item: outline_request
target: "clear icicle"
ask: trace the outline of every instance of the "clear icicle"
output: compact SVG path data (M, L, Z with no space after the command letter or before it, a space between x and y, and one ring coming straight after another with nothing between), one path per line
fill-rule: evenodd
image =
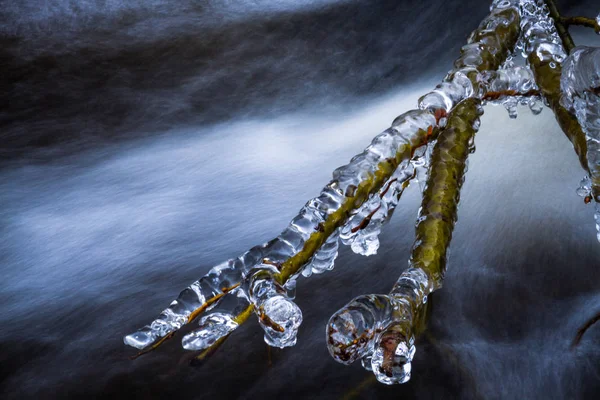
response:
M182 347L187 350L196 351L203 350L211 346L221 338L227 335L235 329L238 325L231 317L229 314L219 313L212 313L201 318L199 322L199 328L193 332L184 336L182 340Z
M580 182L580 186L578 187L576 191L577 195L585 199L586 198L591 198L592 189L590 177L586 175Z
M412 162L407 161L400 165L391 178L376 195L372 196L346 224L341 228L340 237L343 244L352 246L350 247L355 253L368 256L376 253L379 246L378 234L379 236L382 226L390 219L402 193L404 190L408 181L415 175L415 168Z

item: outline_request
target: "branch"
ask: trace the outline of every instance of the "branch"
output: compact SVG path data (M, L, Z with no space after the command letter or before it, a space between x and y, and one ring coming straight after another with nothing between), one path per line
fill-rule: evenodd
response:
M560 17L560 23L567 27L567 28L573 25L586 27L594 29L596 33L600 34L600 24L595 20L591 18L580 16L575 17Z
M539 35L524 38L528 41L533 42L527 59L541 93L544 97L553 111L561 129L572 143L583 169L589 173L587 158L587 147L585 135L576 117L561 104L561 90L560 83L562 68L561 62L567 56L548 52L548 48L553 48L556 41L561 40L565 48L569 52L574 46L572 39L566 30L558 27L564 27L560 22L556 23L560 17L553 0L545 0L550 11L550 15L556 24L557 30L560 37L555 38L549 33L545 36ZM538 8L540 15L530 15L531 23L537 23L545 17L542 10Z
M455 107L449 116L446 128L440 135L432 154L429 173L416 228L416 236L408 269L403 272L389 295L365 295L357 297L332 316L327 327L328 349L336 361L346 364L362 359L364 365L371 368L379 381L386 384L403 383L410 379L411 363L414 352L414 339L423 329L427 313L427 297L432 291L441 288L446 266L446 253L452 237L452 232L457 216L458 201L466 167L466 163L482 110L480 99L468 98Z
M563 20L554 1L555 0L544 0L544 1L548 8L551 18L553 19L559 36L567 53L570 53L575 47L574 42L567 28L563 23Z
M439 131L436 126L446 113L412 110L397 118L391 128L376 136L369 148L352 159L348 165L338 168L334 173L334 179L326 186L318 197L311 199L283 232L275 239L261 246L256 246L236 259L230 260L215 267L205 276L180 293L177 299L150 324L124 338L125 343L143 350L139 355L155 349L176 331L205 311L213 307L226 295L238 288L249 271L261 265L269 265L278 269L276 280L282 285L299 274L304 267L310 264L324 244L330 240L338 240L332 235L359 211L365 202L383 188L400 164L413 158L417 150L436 137ZM322 273L324 269L312 272Z
M584 324L578 331L577 334L572 343L572 348L578 346L583 336L588 329L593 326L596 322L600 321L600 313L598 313Z
M520 96L527 97L536 96L540 96L541 94L539 90L533 89L523 93L512 90L501 91L495 92L488 92L481 97L482 101L494 101L506 97L513 97Z

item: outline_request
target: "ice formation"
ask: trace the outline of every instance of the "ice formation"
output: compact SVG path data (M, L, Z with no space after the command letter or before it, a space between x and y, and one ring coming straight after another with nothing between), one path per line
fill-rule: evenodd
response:
M535 116L542 112L543 106L535 79L531 70L528 66L514 66L513 62L502 65L504 66L496 71L486 71L481 74L481 82L484 87L486 95L484 104L501 104L508 112L510 118L517 118L517 105L527 105Z
M370 294L357 297L333 315L327 326L327 346L334 359L345 364L360 360L363 366L374 373L379 381L386 384L403 383L410 379L415 337L424 324L428 295L442 286L446 265L446 254L456 219L460 190L467 168L468 154L474 151L474 135L480 127L481 103L502 104L514 119L518 104L527 104L535 115L542 111L542 101L552 108L590 175L583 180L577 194L596 201L595 221L600 241L600 51L580 46L568 57L548 9L542 0L493 0L489 15L470 36L453 68L436 88L419 99L417 109L402 114L361 153L333 172L333 177L318 196L308 201L279 236L213 268L203 277L188 287L154 321L124 338L126 344L142 350L170 335L202 313L198 328L182 337L182 346L188 350L204 350L216 345L254 313L264 331L264 340L268 345L282 348L295 345L303 313L293 301L296 279L301 274L306 277L333 269L340 241L356 253L368 256L377 252L381 228L391 217L405 188L414 177L422 184L423 200L416 226L416 238L409 263L389 294ZM511 58L517 51L527 58L527 66L515 66ZM575 112L579 124L573 124L567 109ZM565 95L561 101L559 83Z
M449 117L448 126L440 136L432 154L429 175L416 227L416 238L408 268L401 275L391 292L387 295L365 295L357 297L332 316L327 327L328 350L334 359L346 365L360 359L365 367L373 372L379 381L386 384L404 383L410 379L412 357L415 353L414 341L415 331L423 322L428 295L441 287L445 270L446 251L451 239L453 227L457 217L457 205L466 167L466 160L471 150L473 137L479 125L478 120L483 111L479 101L471 98L459 104Z
M523 70L498 72L493 76L483 76L482 72L499 68L507 57L518 37L519 29L518 10L511 1L498 1L493 4L490 14L471 35L468 44L462 48L460 57L442 83L419 100L419 109L451 111L445 130L441 133L431 156L429 175L417 224L417 236L408 269L402 273L397 283L388 295L366 295L357 297L332 316L327 327L328 349L333 358L342 363L348 364L360 359L365 368L372 371L380 382L387 384L404 383L410 379L412 357L415 353L414 340L416 326L422 325L428 294L441 287L445 268L446 250L452 234L460 188L467 168L467 156L474 148L473 137L480 125L479 119L482 109L479 99L493 86L503 90L512 85L529 90L533 87L531 73L521 79Z
M574 49L564 63L561 80L561 87L563 94L562 102L564 106L573 111L586 136L588 169L590 174L590 186L592 198L596 201L596 207L595 218L598 238L600 242L600 227L598 223L600 219L600 95L600 48L595 48L580 46Z
M124 338L125 343L139 349L144 349L188 323L195 310L209 311L219 302L220 298L249 278L248 274L257 267L267 265L275 267L278 282L284 283L303 272L305 276L330 270L337 255L339 230L354 213L371 197L376 197L379 190L387 184L393 185L392 176L397 166L419 156L417 150L428 142L438 122L434 113L427 110L411 110L395 119L391 128L376 136L366 150L351 159L350 163L333 171L333 180L326 185L319 196L308 201L298 214L278 237L260 246L256 246L237 258L229 260L212 268L209 273L182 291L176 300L151 323ZM237 314L229 309L230 320L235 321Z
M375 254L379 247L379 241L378 237L384 224L390 219L403 191L407 186L408 182L416 175L416 171L415 162L406 161L399 167L388 182L376 195L371 197L347 223L341 228L340 237L343 244L350 245L352 250L358 254L367 256Z
M288 294L287 290L274 279L278 271L273 266L267 265L261 265L256 268L245 282L247 286L246 290L255 308L260 324L265 332L264 337L265 342L270 346L283 348L295 345L297 336L298 329L302 321L302 314L300 309L292 300Z

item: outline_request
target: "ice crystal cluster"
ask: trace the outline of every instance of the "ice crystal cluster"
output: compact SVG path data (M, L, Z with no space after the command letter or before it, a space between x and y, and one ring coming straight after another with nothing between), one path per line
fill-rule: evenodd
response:
M517 105L527 105L533 114L537 115L542 112L543 108L540 96L532 93L539 91L531 69L526 66L516 66L511 61L496 71L486 71L481 74L481 82L488 94L497 93L498 97L486 101L486 103L493 104L501 104L507 111L510 118L517 118L518 114ZM508 95L501 95L505 93Z
M334 314L327 324L327 347L333 358L344 365L359 361L384 384L404 383L410 379L416 337L424 326L429 295L442 287L446 266L447 251L456 219L461 186L467 169L468 154L474 152L474 135L479 130L483 104L502 104L514 119L519 104L528 105L533 114L540 114L543 103L553 110L588 172L577 192L588 201L596 200L595 222L600 236L600 48L576 47L568 57L546 2L542 0L494 0L489 14L470 36L454 66L440 84L419 99L418 108L398 116L388 129L376 136L364 151L333 172L332 179L315 198L309 200L279 236L215 267L183 291L154 321L124 338L125 343L141 350L154 348L182 327L198 318L198 327L182 337L183 349L197 351L215 347L251 315L255 315L264 331L264 340L268 345L282 348L295 345L303 314L293 300L297 277L307 277L333 269L340 242L351 247L355 253L367 256L377 253L381 229L391 217L403 192L412 179L420 182L423 199L416 225L416 236L408 266L388 294L367 294L355 298ZM520 53L526 60L526 65L516 66L512 59Z

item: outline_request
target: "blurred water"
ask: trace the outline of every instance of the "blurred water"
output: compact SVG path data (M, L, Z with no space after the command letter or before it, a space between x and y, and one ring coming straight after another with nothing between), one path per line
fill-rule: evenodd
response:
M0 114L3 162L0 171L0 301L0 392L3 398L164 397L213 398L392 398L595 398L600 388L600 327L591 328L575 352L568 348L580 324L600 310L600 248L595 238L591 207L585 207L574 191L583 174L572 150L547 109L536 118L523 108L515 122L501 108L486 108L464 188L445 287L433 297L433 311L428 334L418 342L411 383L390 388L377 384L359 366L345 367L330 359L324 341L325 323L333 312L358 294L387 292L407 263L420 197L414 186L404 195L390 225L384 228L379 255L363 259L344 248L333 272L299 281L297 300L305 315L296 348L266 351L258 324L252 322L235 333L207 365L191 369L177 339L152 354L130 361L133 351L122 344L122 336L149 321L184 287L214 265L276 235L305 202L329 180L331 171L360 151L401 112L414 107L417 98L438 81L467 34L486 13L487 2L421 5L416 2L338 2L282 3L217 1L201 4L71 2L47 11L28 12L27 3L4 8L5 25L6 107Z

